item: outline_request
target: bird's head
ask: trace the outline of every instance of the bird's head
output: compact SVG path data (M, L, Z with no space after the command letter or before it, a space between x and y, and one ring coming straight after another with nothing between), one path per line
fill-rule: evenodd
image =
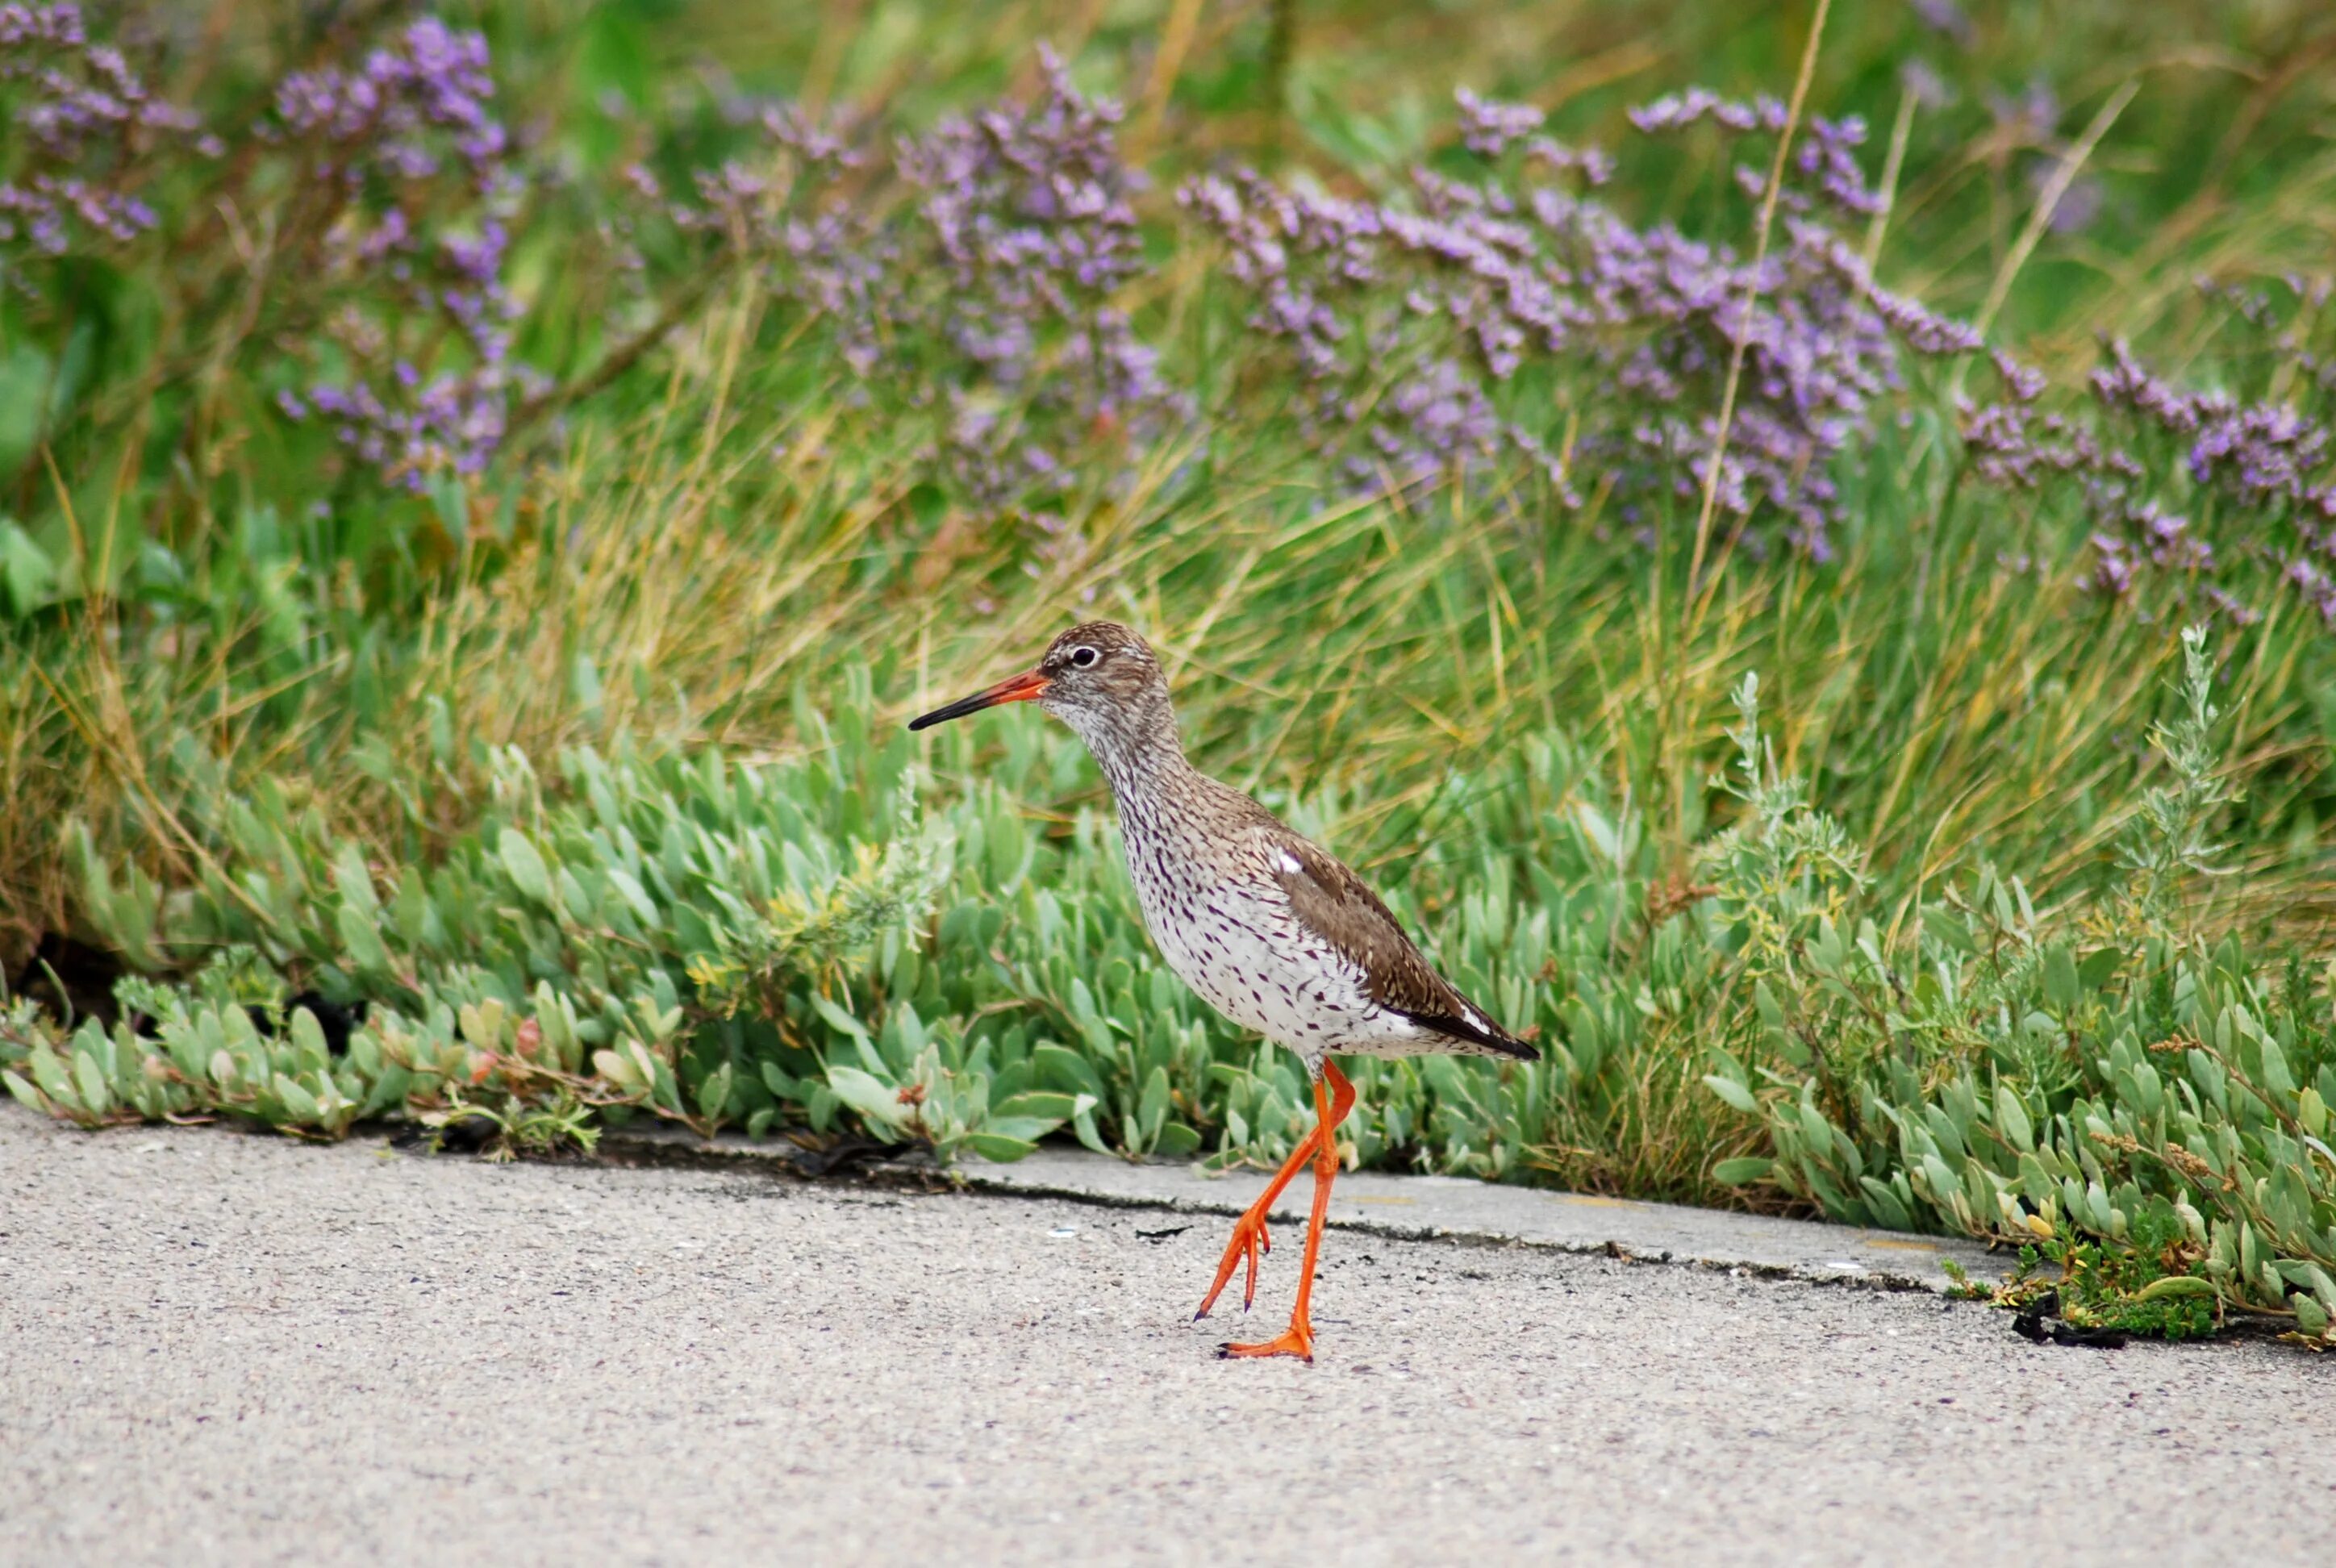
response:
M1072 628L1056 638L1033 668L912 720L908 727L915 731L1006 703L1032 701L1072 726L1100 756L1124 742L1150 735L1162 725L1173 738L1165 677L1157 658L1144 638L1125 625L1095 620Z

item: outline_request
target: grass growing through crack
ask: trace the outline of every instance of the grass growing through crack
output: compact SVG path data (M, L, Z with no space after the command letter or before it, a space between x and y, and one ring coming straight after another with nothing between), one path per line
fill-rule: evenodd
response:
M553 383L481 470L390 476L270 399L344 370L355 350L287 304L264 338L170 337L252 279L250 251L205 240L200 295L156 241L106 253L103 287L67 289L35 258L7 306L14 429L0 673L0 914L11 934L10 1088L77 1120L228 1112L328 1136L363 1116L488 1110L527 1135L626 1114L822 1139L848 1129L1006 1157L1050 1135L1127 1152L1269 1159L1299 1135L1309 1098L1289 1063L1224 1029L1156 967L1118 870L1100 784L1075 746L1027 715L913 741L894 721L1017 662L1073 613L1134 620L1168 657L1196 761L1258 794L1385 887L1455 974L1548 1048L1543 1065L1368 1064L1355 1159L2102 1248L2317 1335L2336 1306L2328 1000L2312 956L2327 901L2329 638L2310 597L2275 585L2222 612L2181 568L2104 591L2097 494L1982 483L1952 397L1991 373L1912 359L1844 463L1830 560L1746 530L1689 598L1695 511L1593 484L1568 507L1519 464L1374 488L1318 443L1219 248L1174 216L1174 180L1225 154L1280 160L1349 193L1393 199L1411 161L1457 168L1444 102L1455 84L1540 99L1586 138L1626 140L1620 106L1697 80L1780 91L1806 24L1591 9L1526 57L1498 40L1550 24L1487 5L1465 27L1311 7L1277 106L1255 29L1212 8L1167 87L1142 62L1158 19L1048 26L1087 85L1124 89L1159 181L1134 200L1143 260L1115 300L1194 412L1151 428L1017 400L900 316L891 370L863 375L828 315L774 281L776 249L547 182L510 221L515 348ZM2015 17L1952 38L1846 15L1826 41L1811 111L1909 126L1879 240L1882 278L1943 310L1981 314L2078 404L2095 331L2129 338L2191 384L2312 407L2269 333L2189 291L2195 270L2250 285L2301 254L2331 173L2309 142L2308 24L2268 20L2229 80L2159 63L2207 13L2132 21L2104 7L2041 51ZM733 120L615 6L570 36L490 11L505 121L550 117L559 151L609 186L638 158L686 219L721 210L677 173L736 148ZM803 39L715 6L681 30L803 96L861 102L905 125L1034 80L1026 34L898 10ZM1741 246L1751 205L1730 192L1727 148L1688 140L1630 166L1632 213ZM1003 433L1046 433L1062 472L1014 499L957 460L942 385ZM248 94L274 59L352 59L359 41L236 35L209 79ZM346 1050L249 1013L310 987L373 1009ZM1573 368L1523 389L1592 416L1611 372ZM839 188L854 212L913 200L864 168ZM2023 239L2052 183L2095 210ZM2131 75L2145 84L2085 157L2083 129ZM2252 514L2193 509L2235 560ZM158 980L116 1008L109 967ZM1919 56L1957 101L1896 76ZM2211 626L2191 671L2179 628ZM2072 106L2029 93L2032 61Z

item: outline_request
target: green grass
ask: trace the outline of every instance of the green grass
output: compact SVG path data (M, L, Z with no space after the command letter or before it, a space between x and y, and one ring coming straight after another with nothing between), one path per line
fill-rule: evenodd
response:
M2146 1263L2126 1287L2196 1272L2229 1309L2290 1313L2308 1334L2336 1307L2336 1157L2325 1154L2336 1066L2317 953L2330 909L2336 642L2292 597L2214 633L2215 864L2142 918L2118 862L2153 789L2182 782L2151 730L2182 716L2180 626L2087 592L2078 509L1961 485L1943 372L1922 372L1844 482L1857 502L1835 561L1733 557L1700 607L1687 598L1694 518L1660 519L1651 550L1611 515L1543 521L1494 486L1351 501L1298 442L1228 293L1166 200L1181 172L1245 156L1368 191L1445 144L1455 84L1550 105L1569 133L1619 137L1621 107L1688 83L1784 93L1807 16L1769 8L1490 4L1304 6L1277 108L1262 7L1202 7L1172 84L1156 65L1171 5L606 6L576 24L518 5L485 15L514 103L587 169L607 170L652 139L718 136L685 98L694 61L913 125L1030 80L1030 42L1058 41L1086 86L1121 93L1158 179L1144 214L1158 271L1132 305L1202 401L1199 433L1088 475L1055 550L932 480L930 414L856 388L816 333L745 279L720 275L639 360L604 369L654 310L619 305L580 199L532 209L519 248L523 350L581 392L477 484L418 500L367 488L321 440L271 419L254 348L200 325L239 277L231 250L128 257L92 296L91 369L15 458L5 505L57 573L0 639L0 956L16 976L41 933L65 933L167 983L132 991L159 1032L73 1028L46 973L1 1036L25 1098L90 1122L220 1108L322 1135L365 1115L493 1111L529 1145L632 1113L818 1139L849 1127L1003 1155L1056 1131L1118 1150L1266 1160L1291 1146L1309 1102L1292 1066L1217 1021L1161 971L1134 919L1098 776L1069 740L1023 712L911 739L900 720L1017 667L1075 615L1131 620L1163 652L1196 763L1261 797L1383 886L1459 979L1551 1049L1545 1065L1368 1064L1353 1143L1357 1160L2012 1237L2079 1232ZM2335 174L2308 17L2103 5L1991 11L1961 50L1893 7L1836 7L1811 106L1868 115L1883 156L1917 53L1954 83L1958 104L1912 112L1881 275L1964 316L2000 296L1994 330L2073 388L2109 334L2201 380L2228 373L2243 346L2186 284L2324 264ZM2068 102L2068 138L2127 81L2139 89L2094 154L2102 215L2013 267L2037 161L1983 107L2036 75ZM345 1057L293 1025L271 1037L238 1010L307 987L374 1000L375 1022ZM1687 148L1641 209L1728 222L1713 160ZM1724 783L1747 672L1778 776ZM73 326L15 304L10 341L65 364ZM230 31L209 80L234 90L282 39ZM2167 1161L2167 1144L2265 1183L2242 1192ZM63 986L81 1009L105 1001L100 960ZM1836 823L1839 876L1806 853Z

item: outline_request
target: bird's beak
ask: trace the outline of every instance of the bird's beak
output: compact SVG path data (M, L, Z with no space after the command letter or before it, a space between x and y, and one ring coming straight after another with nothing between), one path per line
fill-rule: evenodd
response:
M1032 700L1039 696L1050 684L1050 678L1035 669L1010 677L982 691L917 717L907 726L910 730L916 731L1004 704Z

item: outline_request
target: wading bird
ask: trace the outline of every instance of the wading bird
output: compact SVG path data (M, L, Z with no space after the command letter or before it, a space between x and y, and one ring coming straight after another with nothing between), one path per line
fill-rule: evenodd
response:
M1338 1156L1333 1132L1353 1105L1354 1090L1330 1057L1452 1053L1533 1059L1537 1053L1487 1016L1434 969L1378 898L1344 864L1291 831L1246 795L1201 774L1184 757L1165 677L1151 648L1131 628L1101 620L1077 626L1057 637L1034 668L911 721L913 731L1003 704L1033 700L1079 735L1112 786L1120 815L1126 859L1147 928L1168 966L1219 1012L1300 1056L1313 1082L1318 1124L1238 1222L1197 1317L1205 1317L1238 1266L1247 1262L1244 1307L1253 1303L1260 1256L1270 1250L1266 1217L1277 1197L1311 1158L1316 1180L1295 1307L1287 1331L1269 1342L1224 1344L1226 1357L1312 1356L1309 1297Z

